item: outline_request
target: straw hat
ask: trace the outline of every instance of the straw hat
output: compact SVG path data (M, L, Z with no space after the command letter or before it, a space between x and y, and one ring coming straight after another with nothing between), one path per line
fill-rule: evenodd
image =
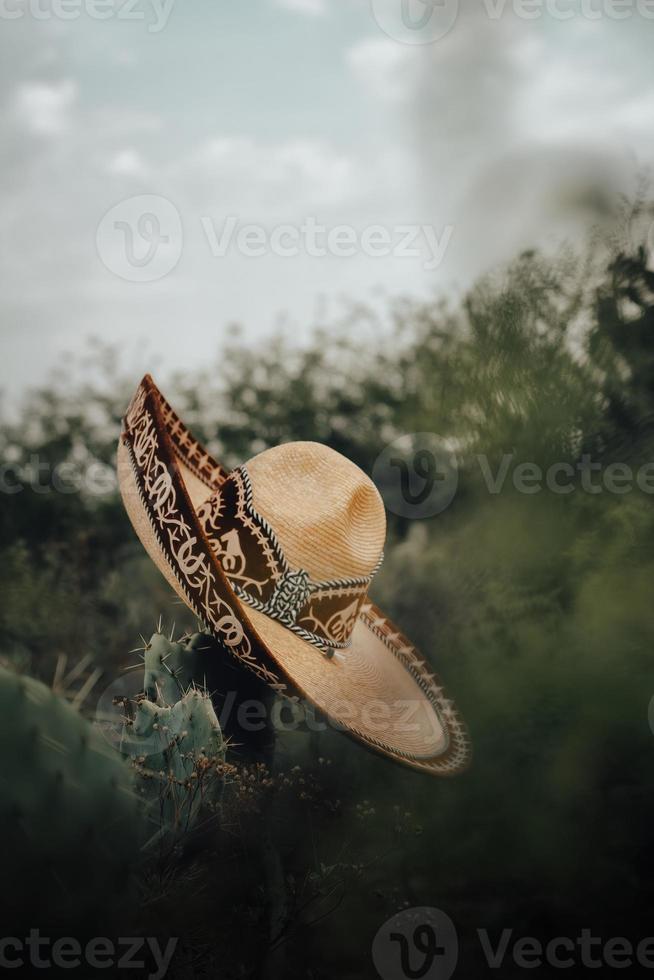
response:
M268 450L228 473L191 435L147 374L126 411L118 452L118 476L124 503L141 542L176 592L232 654L284 697L307 700L336 726L368 746L416 769L443 776L464 769L469 757L469 740L457 712L423 657L368 597L368 588L382 556L385 533L385 509L375 486L355 464L331 449L313 442L288 443Z

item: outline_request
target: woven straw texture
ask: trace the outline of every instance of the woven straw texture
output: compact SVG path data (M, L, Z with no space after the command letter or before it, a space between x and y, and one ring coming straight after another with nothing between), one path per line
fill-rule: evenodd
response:
M413 767L436 775L450 775L466 767L470 753L466 731L453 705L419 653L382 613L368 602L363 605L348 647L329 660L316 646L233 594L223 571L215 567L215 578L244 630L242 647L228 643L236 657L245 644L249 654L240 658L284 696L303 696L338 727L369 746ZM306 570L313 581L367 577L375 570L382 552L385 534L385 510L375 486L357 466L335 451L314 442L289 443L263 452L246 463L252 487L252 505L270 525L291 567ZM209 479L195 467L192 456L199 445L191 440L188 460L171 438L169 420L159 406L167 404L148 377L137 394L144 404L149 398L155 425L156 451L179 490L193 539L207 561L217 563L210 540L193 515L204 501L219 493L226 472L207 456L214 468ZM166 538L146 502L135 465L128 427L118 449L118 476L125 505L139 538L172 587L195 613L205 619L202 601L192 595L166 544Z
M384 545L386 526L384 505L374 484L356 465L340 454L323 445L312 442L291 442L263 452L246 463L252 484L254 507L271 525L291 566L305 569L314 581L369 576L378 564Z

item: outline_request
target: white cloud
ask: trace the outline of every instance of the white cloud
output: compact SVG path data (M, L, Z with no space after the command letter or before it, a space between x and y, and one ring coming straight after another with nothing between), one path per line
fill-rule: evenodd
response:
M406 45L401 45L388 38L370 37L362 40L350 48L346 53L346 62L353 75L364 87L372 95L389 103L399 103L409 98L416 81L415 74L419 63L414 49Z
M14 112L19 121L31 132L41 135L61 135L71 127L71 110L76 101L78 92L76 83L69 79L58 83L26 82L19 86L14 99Z
M202 144L189 156L176 161L170 169L170 177L194 203L194 207L209 209L221 208L232 213L249 213L253 219L263 220L271 215L304 212L341 204L356 195L361 175L353 158L322 139L297 139L268 144L249 137L219 137Z
M292 11L312 16L322 16L327 12L326 0L274 0L276 6Z
M146 177L150 172L149 168L138 151L132 148L128 148L117 152L112 158L109 163L108 172L115 175L131 177Z
M634 89L630 79L621 71L612 70L591 53L581 54L572 62L562 53L558 55L548 51L541 54L530 81L517 100L517 121L525 138L543 141L587 141L616 146L626 143L636 150L651 153L653 143L650 121L653 94L651 84L641 92Z
M251 14L226 42L221 58L216 35L184 5L176 9L184 40L163 32L154 44L147 33L81 20L79 25L17 20L0 40L0 244L6 280L0 299L0 318L13 331L3 375L14 388L46 367L63 345L95 332L121 344L131 336L151 337L157 350L170 350L170 362L191 365L195 351L211 350L221 327L232 319L253 325L254 337L269 329L278 310L288 310L301 329L310 323L316 296L366 298L378 283L389 292L427 292L440 283L464 286L482 269L514 254L517 247L583 228L630 183L630 149L645 163L654 155L651 109L654 78L643 36L609 21L589 27L580 19L563 25L487 19L482 2L462 5L456 27L434 45L403 45L375 31L368 0L339 4L338 31L304 31L301 49L284 16L238 86L224 83L251 54ZM268 227L313 216L326 225L454 224L452 243L437 279L409 261L244 258L236 253L219 260L210 254L199 220L207 214L220 226L229 214ZM103 267L94 248L97 221L116 202L141 193L160 193L176 205L184 221L185 249L175 273L142 289L119 280ZM336 9L329 0L265 0L295 12L300 26L322 26L321 15ZM21 367L20 334L25 328L38 355ZM139 352L139 365L145 370L149 357Z

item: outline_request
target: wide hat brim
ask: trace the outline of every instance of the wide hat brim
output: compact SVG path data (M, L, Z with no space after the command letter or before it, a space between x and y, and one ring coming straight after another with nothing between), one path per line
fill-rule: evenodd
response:
M437 775L451 775L468 766L471 746L464 723L425 659L384 614L368 600L363 603L347 649L341 657L327 658L311 643L266 614L255 609L237 596L198 519L198 509L225 481L228 472L194 439L159 391L149 375L145 375L126 414L118 450L118 479L125 507L142 544L178 595L233 655L283 697L308 701L335 727L382 754L418 770Z

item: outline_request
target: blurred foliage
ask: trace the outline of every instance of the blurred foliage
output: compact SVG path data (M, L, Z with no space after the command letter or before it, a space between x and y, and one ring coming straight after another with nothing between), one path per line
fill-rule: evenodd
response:
M165 391L190 427L230 466L284 439L310 439L328 443L369 471L385 444L406 432L435 432L457 445L460 487L450 508L429 521L390 517L387 557L372 594L431 658L469 721L477 757L470 772L451 782L432 781L368 755L336 734L282 736L278 749L283 763L330 757L325 797L334 804L315 813L308 804L276 825L291 873L343 866L360 868L335 914L300 924L289 945L290 975L333 976L367 976L370 942L381 923L402 903L440 906L456 920L463 946L462 970L481 976L476 929L574 937L586 925L599 934L637 938L651 934L652 889L644 870L652 857L652 735L647 707L653 692L654 499L636 487L627 493L587 493L576 478L573 493L518 493L509 474L499 493L490 493L483 474L498 472L505 457L542 466L625 463L636 468L654 459L654 283L643 248L616 254L604 270L568 251L553 259L530 252L476 286L460 305L402 300L392 306L390 330L367 310L354 310L347 324L319 331L304 349L278 337L256 349L234 342L203 373L177 375ZM0 522L2 621L6 653L25 669L48 678L60 651L72 659L89 654L111 674L159 612L183 625L185 617L134 538L112 484L104 493L17 492L5 494ZM138 379L124 377L114 353L98 346L77 382L72 369L28 397L18 421L1 425L2 459L26 473L32 460L94 464L109 482L120 416Z

